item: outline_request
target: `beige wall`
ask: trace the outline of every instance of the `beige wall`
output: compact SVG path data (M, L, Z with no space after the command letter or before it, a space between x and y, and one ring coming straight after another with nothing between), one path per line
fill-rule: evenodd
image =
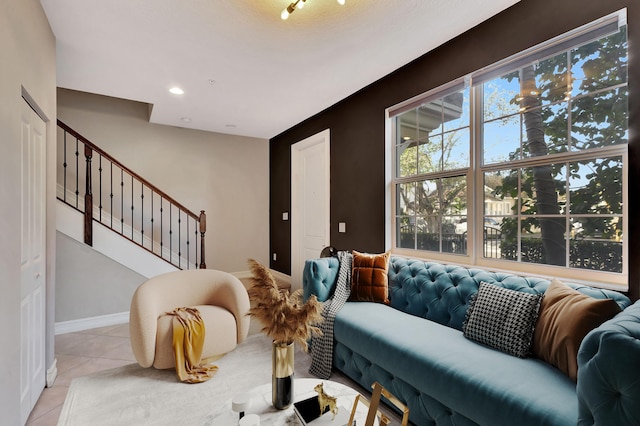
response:
M234 272L247 271L247 258L251 257L268 264L268 205L269 157L267 140L192 130L148 123L148 104L63 89L58 89L58 118L194 212L205 210L207 214L207 226L205 259L208 268Z
M0 200L0 292L0 325L2 344L0 348L0 409L3 424L12 425L20 424L19 384L20 360L19 350L20 324L19 318L20 302L20 228L21 224L20 203L20 112L23 105L22 88L26 90L49 119L46 132L47 156L47 273L47 368L53 361L53 330L55 278L55 169L56 101L55 40L40 4L39 0L2 0L0 4L0 52L2 66L0 70Z

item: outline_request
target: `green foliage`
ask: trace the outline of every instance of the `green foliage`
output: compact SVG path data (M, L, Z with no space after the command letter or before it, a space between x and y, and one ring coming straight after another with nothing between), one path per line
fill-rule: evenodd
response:
M615 272L622 272L622 243L613 241L589 240L575 240L571 242L570 251L570 267L574 268ZM524 262L541 264L545 263L542 240L538 238L523 238L521 242L521 260ZM501 253L503 259L512 260L517 260L518 247L515 241L508 241L504 240L501 245Z

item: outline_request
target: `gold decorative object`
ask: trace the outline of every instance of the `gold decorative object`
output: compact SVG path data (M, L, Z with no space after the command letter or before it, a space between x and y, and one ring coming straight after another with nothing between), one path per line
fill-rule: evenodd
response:
M324 414L325 409L329 407L329 410L332 414L332 421L338 412L337 401L336 397L331 396L325 393L323 389L323 384L321 383L314 387L314 389L318 394L318 399L321 416L323 412Z
M379 382L374 382L371 402L370 402L363 396L359 394L357 395L353 405L348 425L353 424L357 408L359 401L369 407L367 417L363 426L373 426L375 418L378 417L380 425L386 426L390 424L391 420L378 409L381 396L383 396L397 408L398 408L403 415L401 426L408 426L409 418L409 408L380 384Z

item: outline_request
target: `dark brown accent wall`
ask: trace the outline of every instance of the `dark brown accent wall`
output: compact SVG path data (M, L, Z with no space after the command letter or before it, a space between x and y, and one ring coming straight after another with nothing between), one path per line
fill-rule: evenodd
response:
M517 4L325 110L278 135L270 140L270 253L277 253L277 261L271 261L271 269L290 274L291 242L290 221L282 221L282 212L290 211L290 146L329 127L331 134L331 244L339 249L353 249L369 252L381 252L385 250L385 186L384 178L385 150L384 109L585 24L626 7L629 25L630 159L629 235L631 241L640 241L640 229L633 219L638 207L638 199L633 197L636 182L640 174L640 158L637 153L640 148L640 3L636 0L564 0L560 1L540 0L522 0ZM640 297L640 244L630 245L630 295L634 300ZM347 233L338 233L338 222L347 222ZM384 61L384 52L380 52L380 59Z

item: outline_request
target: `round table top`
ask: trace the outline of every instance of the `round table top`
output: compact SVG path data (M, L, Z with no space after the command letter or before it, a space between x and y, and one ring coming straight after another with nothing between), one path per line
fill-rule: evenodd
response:
M270 382L247 390L246 394L231 396L223 405L218 407L207 419L214 425L237 425L239 420L239 413L232 411L232 399L246 399L248 394L250 402L245 414L257 414L260 418L260 426L302 425L294 412L293 405L283 410L277 410L272 405L272 386ZM348 386L334 381L311 378L294 379L294 403L317 395L313 388L321 382L326 393L337 398L337 405L350 413L355 399L359 393ZM359 403L356 413L356 424L364 424L368 410L367 406Z

